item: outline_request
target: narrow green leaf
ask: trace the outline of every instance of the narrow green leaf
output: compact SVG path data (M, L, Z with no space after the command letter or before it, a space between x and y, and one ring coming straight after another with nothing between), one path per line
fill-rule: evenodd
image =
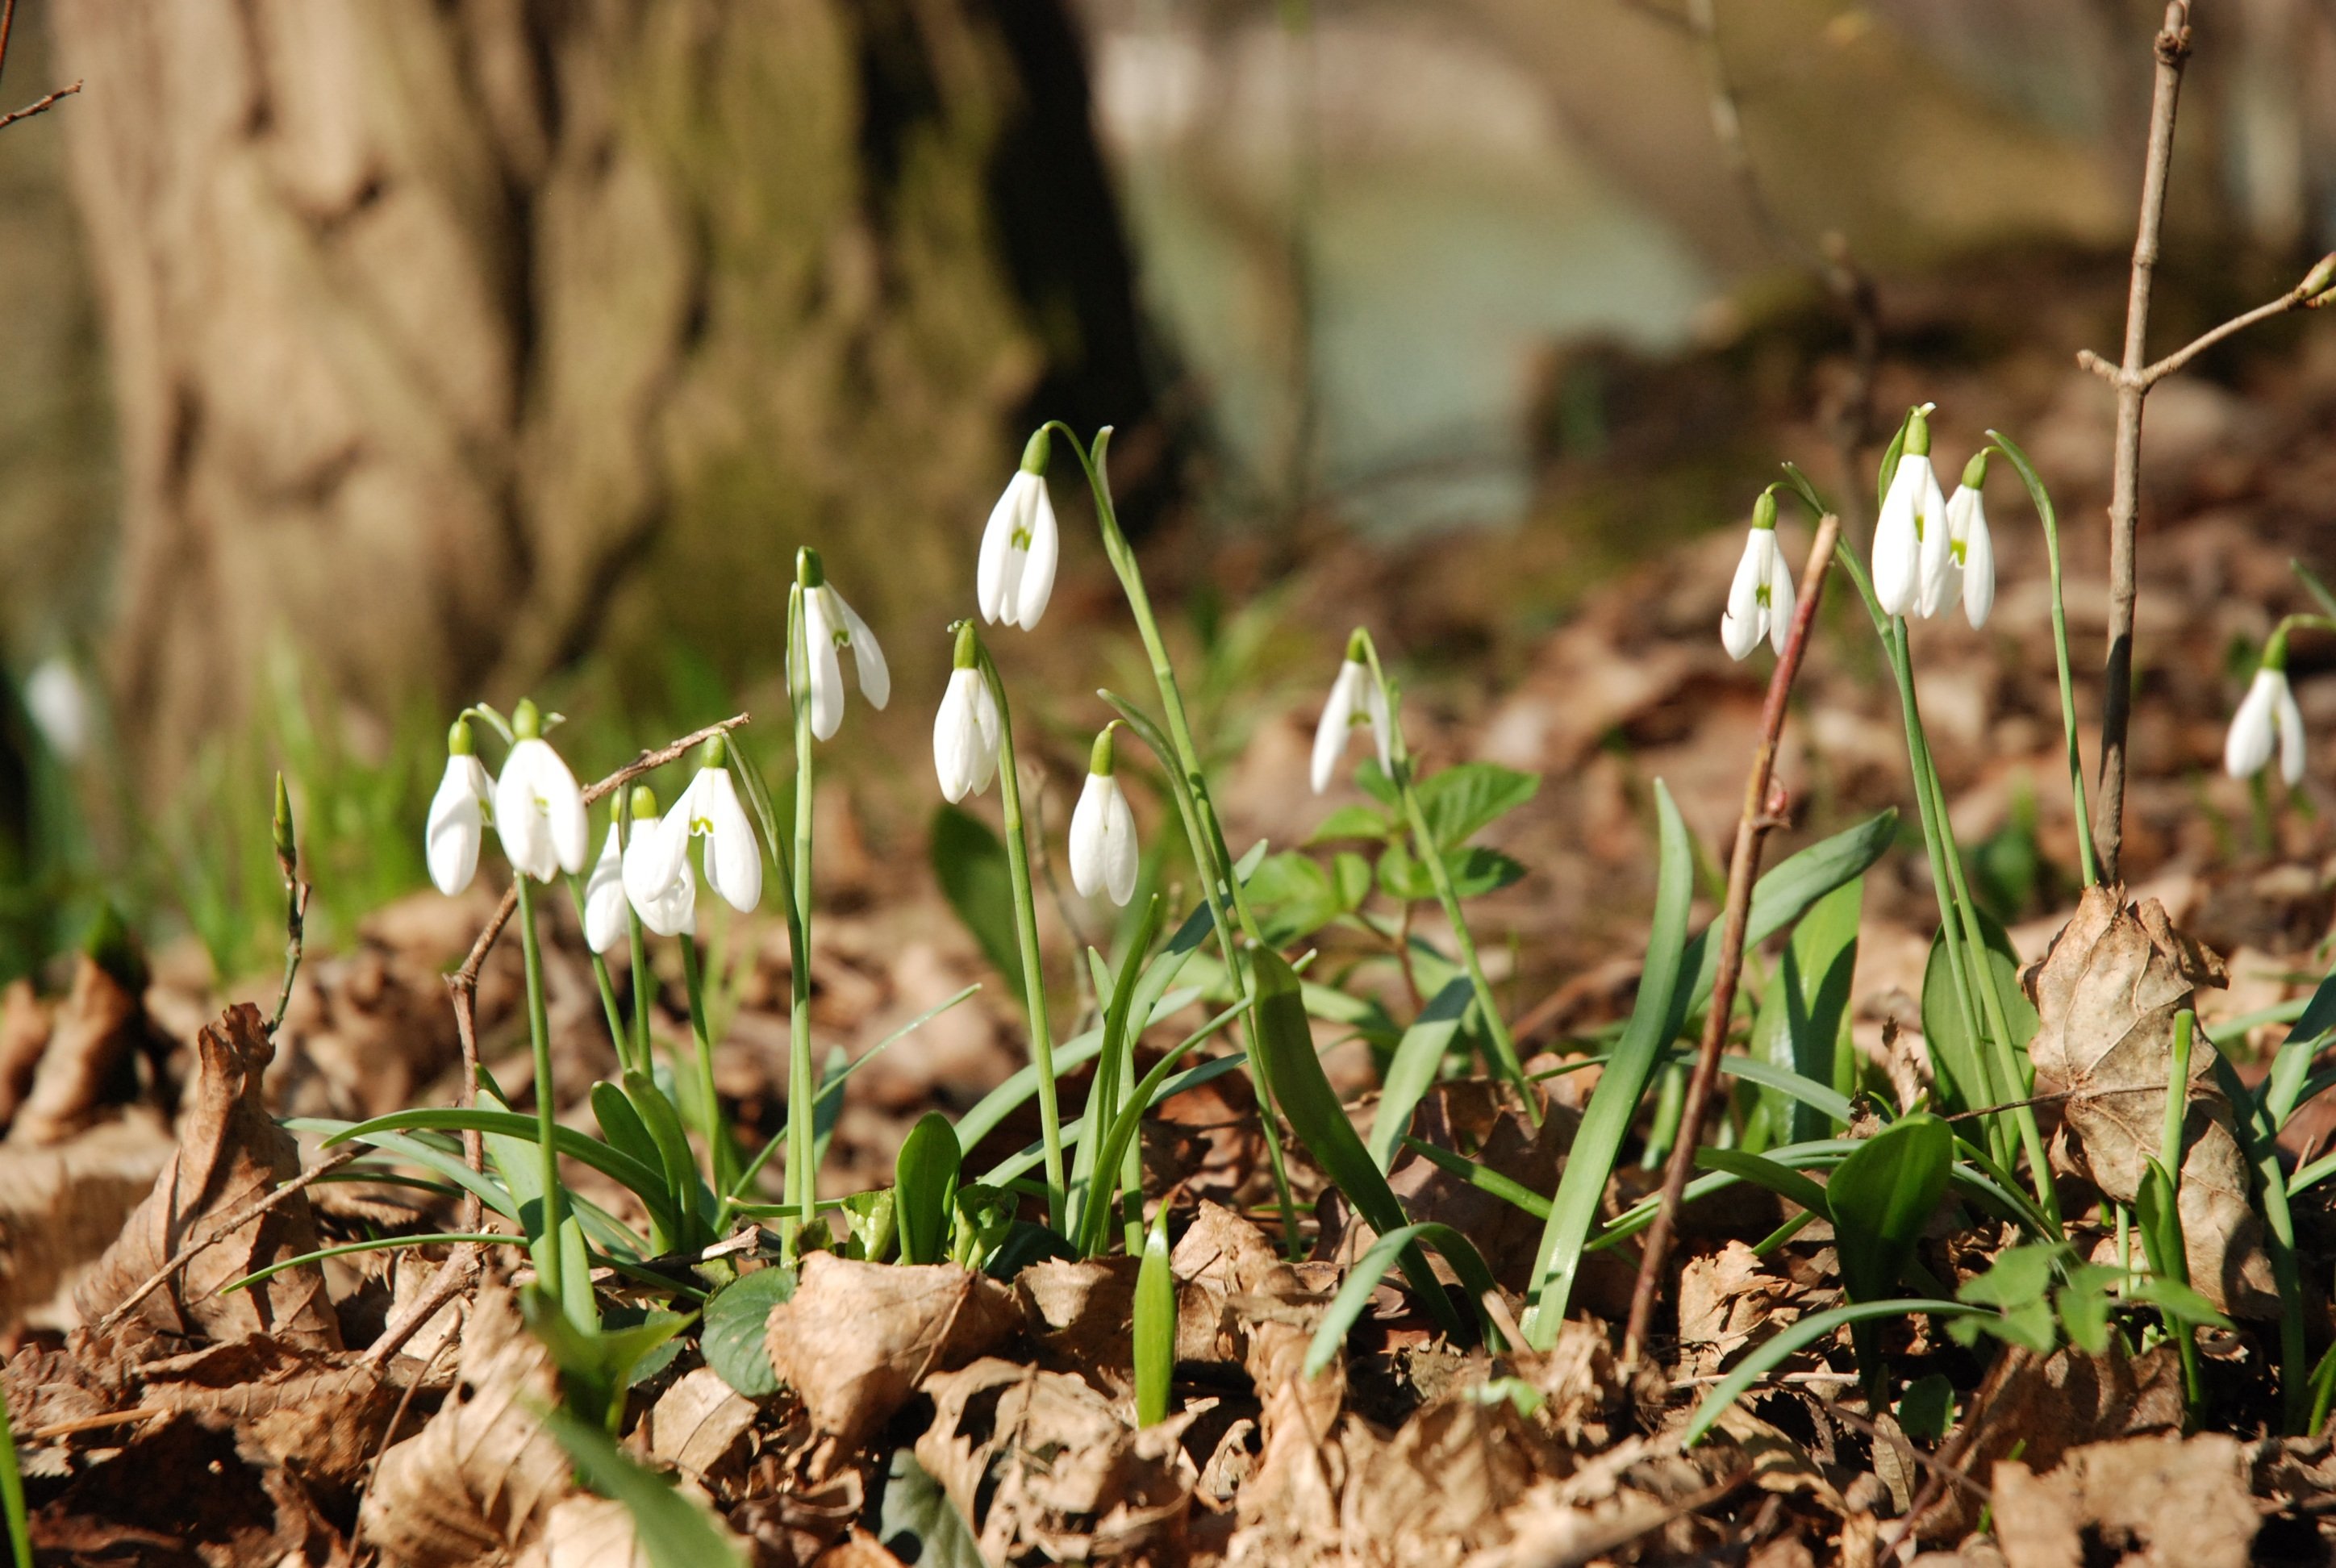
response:
M1134 1292L1132 1329L1138 1426L1146 1427L1167 1418L1172 1389L1178 1313L1167 1233L1168 1211L1163 1204L1147 1230Z
M1606 1186L1643 1096L1675 1027L1671 1021L1674 998L1685 957L1686 930L1692 894L1692 858L1686 827L1667 788L1658 780L1655 788L1659 823L1658 895L1638 997L1629 1023L1591 1096L1562 1172L1534 1264L1523 1330L1536 1349L1552 1347L1567 1310L1583 1248L1602 1204Z
M624 1074L624 1097L657 1152L656 1165L664 1174L669 1203L685 1226L675 1241L676 1248L686 1250L705 1246L715 1239L704 1216L705 1200L711 1200L698 1178L695 1156L676 1108L653 1077L637 1068Z
M1764 997L1754 1028L1750 1056L1819 1085L1831 1082L1837 1047L1847 1028L1863 899L1862 874L1818 899L1795 926L1777 976ZM1830 1131L1812 1104L1772 1087L1762 1096L1779 1142L1793 1143L1820 1136Z
M1368 1145L1375 1163L1383 1173L1390 1168L1396 1147L1408 1131L1414 1110L1437 1078L1446 1055L1474 999L1473 986L1465 975L1455 978L1438 991L1406 1032L1387 1070Z
M1705 1146L1695 1150L1695 1163L1703 1168L1725 1172L1768 1190L1814 1213L1820 1219L1833 1219L1827 1188L1786 1164L1762 1155L1737 1150Z
M1918 1313L1952 1319L1987 1316L1983 1310L1960 1302L1932 1299L1907 1299L1846 1305L1805 1318L1756 1346L1706 1398L1685 1429L1682 1441L1689 1446L1699 1440L1731 1404L1787 1359L1841 1328Z
M544 1421L588 1485L623 1505L633 1520L637 1544L654 1568L743 1568L745 1560L736 1537L717 1524L708 1510L681 1493L671 1479L647 1468L624 1452L608 1434L557 1407L544 1413Z
M910 1264L930 1264L945 1258L949 1244L950 1201L958 1183L961 1156L957 1134L947 1117L939 1112L929 1112L916 1124L903 1142L895 1164L896 1218L902 1261Z
M1498 1197L1545 1222L1551 1212L1551 1201L1509 1177L1454 1152L1406 1136L1401 1140L1405 1147L1435 1165L1494 1196Z
M1859 1144L1835 1171L1827 1184L1844 1288L1852 1301L1880 1300L1895 1288L1946 1188L1952 1164L1953 1141L1950 1124L1927 1112L1909 1115Z
M1304 1146L1365 1221L1383 1237L1406 1230L1408 1222L1397 1197L1355 1130L1324 1074L1315 1050L1296 974L1276 951L1261 948L1251 954L1257 1009L1254 1046L1273 1099ZM1446 1332L1459 1339L1467 1331L1416 1245L1406 1243L1398 1255L1415 1293Z
M327 1145L348 1141L371 1141L375 1134L421 1129L457 1132L472 1130L533 1145L539 1134L536 1117L506 1111L443 1107L420 1107L393 1113L352 1125L327 1140ZM658 1221L676 1234L680 1228L667 1199L662 1174L572 1128L561 1127L555 1132L556 1151L600 1171L635 1193Z
M1422 1243L1436 1247L1458 1272L1470 1300L1476 1304L1486 1342L1497 1349L1501 1343L1498 1329L1484 1313L1483 1300L1498 1289L1474 1245L1448 1225L1427 1222L1404 1225L1382 1233L1351 1267L1312 1337L1304 1363L1305 1376L1316 1377L1336 1359L1372 1295L1391 1267ZM1436 1300L1448 1302L1442 1286L1429 1276L1428 1296L1416 1279L1413 1292L1431 1307Z
M1755 885L1747 920L1747 950L1763 943L1805 916L1818 900L1866 872L1896 841L1898 814L1893 807L1787 857L1760 877ZM1684 961L1686 971L1694 977L1690 987L1676 998L1668 1038L1678 1035L1687 1016L1707 1004L1716 982L1718 958L1717 933L1708 928L1689 942Z

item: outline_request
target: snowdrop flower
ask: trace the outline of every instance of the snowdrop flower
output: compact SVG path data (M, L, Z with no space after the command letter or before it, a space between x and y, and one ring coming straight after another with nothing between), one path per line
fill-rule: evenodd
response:
M617 814L623 810L621 802L611 820L605 844L587 880L583 908L583 930L589 945L595 953L607 953L625 940L628 930L628 901L622 879L622 848Z
M1766 636L1778 655L1784 652L1795 610L1796 590L1792 573L1784 560L1776 536L1776 505L1772 490L1760 492L1745 549L1735 574L1720 627L1722 644L1731 657L1742 661Z
M92 726L90 700L84 684L69 659L63 655L53 655L40 662L26 677L22 696L28 714L53 751L67 763L78 761L89 748Z
M1873 551L1873 588L1880 607L1886 615L1932 614L1944 592L1944 575L1951 560L1943 500L1929 456L1928 404L1913 411L1908 420L1901 457L1891 480L1877 525Z
M522 699L511 716L515 741L493 791L494 823L507 859L518 872L548 883L563 872L571 874L583 871L589 852L589 824L581 794L572 773L541 735L541 716L532 701Z
M458 718L449 731L447 765L429 809L425 831L425 859L432 881L448 897L461 893L472 880L495 784L475 755L469 721Z
M1984 625L1990 612L1996 589L1991 541L1981 495L1988 466L1988 452L1983 449L1968 462L1957 488L1947 502L1945 513L1949 556L1940 603L1952 603L1960 596L1969 622L1975 629Z
M686 833L668 837L665 823L658 819L658 803L653 790L642 784L633 789L631 801L632 824L623 860L622 884L625 896L649 931L663 937L695 934L695 879L686 873ZM667 852L672 842L681 845L681 853L668 860Z
M942 794L952 803L985 791L995 777L999 762L1002 722L995 697L978 665L979 643L972 623L961 622L957 630L952 672L937 715L933 737L934 762Z
M850 648L861 692L873 707L882 709L890 698L889 671L881 648L868 626L825 579L820 552L808 547L799 550L797 576L803 619L803 635L810 667L802 678L808 688L813 735L822 741L831 738L840 726L843 705L843 686L839 650ZM797 684L793 635L787 660L791 689Z
M1138 859L1133 813L1114 774L1113 732L1119 723L1115 720L1099 734L1093 747L1089 774L1070 821L1068 845L1070 868L1075 889L1085 897L1106 890L1115 905L1126 906L1134 891Z
M628 858L625 869L626 890L647 921L649 904L672 898L674 882L689 881L688 847L691 838L705 838L704 872L707 886L742 913L756 907L762 889L762 853L727 766L728 742L719 735L707 742L701 768L660 823L639 831L641 839L654 841L654 849Z
M1049 448L1049 433L1043 427L1027 442L1021 465L989 513L978 560L978 600L984 621L1035 629L1052 593L1059 550L1058 531L1045 477Z
M1319 721L1312 755L1311 785L1318 795L1327 791L1356 727L1369 727L1383 771L1392 775L1391 726L1385 692L1371 672L1366 656L1367 634L1359 628L1351 633L1345 656Z
M2287 651L2284 628L2273 632L2249 690L2234 715L2226 740L2224 765L2231 777L2246 778L2261 771L2269 761L2276 741L2282 778L2292 786L2301 782L2305 767L2305 743L2301 713L2285 672Z

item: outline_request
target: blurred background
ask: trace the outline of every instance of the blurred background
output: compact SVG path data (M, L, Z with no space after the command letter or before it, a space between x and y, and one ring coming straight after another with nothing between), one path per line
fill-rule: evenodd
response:
M537 691L569 712L579 774L742 706L774 719L793 548L813 542L892 656L897 698L839 767L877 852L914 841L931 802L921 751L983 518L1036 421L1114 425L1114 477L1232 753L1309 723L1338 635L1361 609L1381 616L1457 748L1562 767L1611 740L1611 717L1573 753L1525 736L1500 695L1540 671L1591 594L1651 556L1737 531L1779 455L1854 497L1904 404L1954 382L1953 450L2016 418L2058 483L2081 572L2107 472L2107 394L2073 370L2074 350L2118 339L2157 6L2133 0L22 0L3 93L10 106L76 79L82 93L0 134L0 645L21 693L0 785L0 976L32 971L110 900L151 933L192 932L221 970L255 963L278 916L265 824L272 771L292 774L325 932L422 881L417 828L455 707ZM2285 287L2336 240L2336 3L2227 0L2205 9L2184 101L2158 318L2159 346ZM1066 574L1046 631L1001 656L1074 696L1127 660L1086 514L1058 456ZM2200 365L2222 404L2162 393L2151 418L2211 450L2238 427L2210 416L2328 370L2307 321L2288 321ZM1035 718L1073 758L1095 713ZM2156 491L2152 519L2195 509L2194 492ZM1233 796L1270 819L1273 785ZM2305 496L2282 526L2323 525Z

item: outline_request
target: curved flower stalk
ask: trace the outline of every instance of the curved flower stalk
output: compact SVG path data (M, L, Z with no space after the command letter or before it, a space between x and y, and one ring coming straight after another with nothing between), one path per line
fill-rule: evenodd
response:
M1318 724L1311 761L1311 784L1314 794L1322 794L1329 787L1356 728L1369 728L1383 771L1393 776L1390 719L1384 690L1373 677L1365 655L1366 635L1359 630L1350 635L1346 652Z
M1988 468L1989 452L1984 448L1966 463L1960 483L1946 503L1945 514L1949 560L1942 586L1941 605L1961 600L1970 625L1975 629L1983 627L1990 614L1995 594L1995 571L1991 541L1981 493Z
M1070 822L1068 841L1069 865L1075 888L1083 897L1106 891L1115 905L1125 906L1133 897L1138 871L1136 832L1132 810L1115 775L1113 735L1119 723L1115 719L1098 734L1092 749L1089 773Z
M978 560L978 601L984 621L1035 629L1051 597L1059 554L1058 528L1045 479L1051 441L1047 429L1040 428L1027 443L1021 465L993 508L986 526Z
M467 719L458 718L449 729L447 764L428 811L425 831L425 859L432 881L441 892L452 897L462 892L472 881L496 784L475 755L473 737Z
M1931 614L1941 601L1949 556L1944 502L1930 458L1929 404L1913 410L1906 424L1901 453L1883 502L1873 546L1873 592L1884 615Z
M889 668L871 628L826 580L819 551L806 547L798 551L796 599L801 608L806 667L798 673L793 637L789 638L788 677L791 688L800 684L808 692L813 735L822 741L832 738L840 726L845 700L840 652L850 649L860 690L871 706L881 710L890 701Z
M547 883L564 872L572 875L583 871L589 853L589 824L579 788L570 769L541 735L541 716L531 700L522 699L512 715L514 742L493 792L494 823L506 856L518 873Z
M1766 638L1779 656L1784 652L1794 614L1796 589L1793 574L1784 560L1776 531L1776 508L1773 484L1758 496L1746 545L1734 577L1720 627L1722 645L1732 658L1741 661Z
M1003 726L998 704L980 669L978 639L969 620L958 628L953 652L953 668L936 716L932 746L936 770L943 797L952 803L986 791L998 774Z
M2306 751L2302 716L2286 673L2288 622L2282 621L2269 639L2248 692L2235 713L2226 737L2224 765L2233 778L2248 778L2262 771L2277 749L2281 776L2291 786L2300 784L2305 769Z

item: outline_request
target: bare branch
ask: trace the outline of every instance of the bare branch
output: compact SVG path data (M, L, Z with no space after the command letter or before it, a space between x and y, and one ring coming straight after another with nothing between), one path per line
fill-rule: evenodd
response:
M1806 648L1840 533L1840 518L1828 513L1820 521L1804 573L1791 629L1770 681L1730 862L1718 968L1698 1059L1668 1164L1660 1208L1644 1242L1624 1342L1625 1364L1638 1360L1657 1296L1729 1026L1745 953L1750 901L1765 835L1780 822L1780 813L1771 798L1774 765L1786 712L1786 700Z
M2218 325L2174 353L2131 373L2089 350L2079 350L2078 364L2121 390L2130 385L2145 394L2160 381L2182 369L2199 355L2234 335L2261 322L2300 308L2316 308L2327 297L2317 268L2313 273L2285 294Z
M67 86L52 92L23 108L0 115L0 129L43 113L65 98L77 94L83 91L83 82L78 79Z

